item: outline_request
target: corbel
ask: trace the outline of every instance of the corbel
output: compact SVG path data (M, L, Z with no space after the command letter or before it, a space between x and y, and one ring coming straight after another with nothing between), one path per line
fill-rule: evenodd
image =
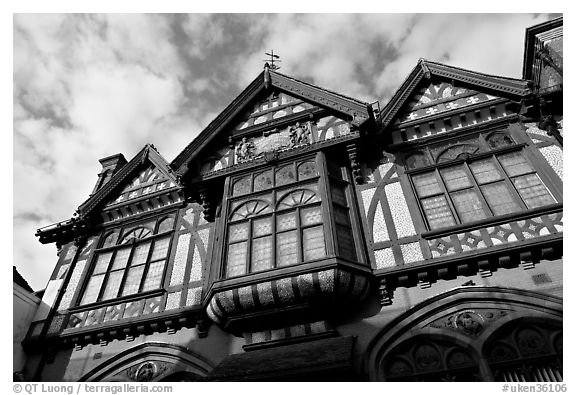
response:
M198 193L200 198L200 202L203 208L203 214L205 219L209 222L213 222L215 218L215 207L211 199L210 199L208 191L205 185L198 185Z
M548 116L543 116L541 120L538 125L538 128L546 131L547 135L555 138L559 142L560 146L563 146L563 137L559 134L558 124L552 115L546 115Z
M353 178L357 184L363 184L363 178L360 164L358 160L357 147L356 143L350 143L346 147L352 170Z

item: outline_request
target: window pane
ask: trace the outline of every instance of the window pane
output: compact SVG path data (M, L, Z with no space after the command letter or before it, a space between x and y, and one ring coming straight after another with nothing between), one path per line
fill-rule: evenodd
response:
M268 217L260 219L253 221L253 232L252 236L257 237L267 235L272 233L272 219L271 217Z
M455 225L455 221L447 202L445 196L438 196L420 200L431 229L435 229Z
M236 181L233 186L233 190L232 195L234 196L243 194L251 192L250 191L251 185L251 178L252 177L248 176Z
M158 227L158 233L160 233L171 230L173 229L174 219L175 218L170 217L169 218L165 218L165 219L161 221Z
M131 248L122 248L124 249L117 250L112 267L112 270L120 269L121 268L125 268L129 258L131 250Z
M348 226L349 227L350 226L350 222L348 210L337 206L335 206L334 209L334 214L336 223Z
M434 172L415 176L414 175L413 179L415 187L419 196L424 197L430 196L436 194L442 193L439 183Z
M238 224L232 225L229 227L229 241L230 243L243 240L246 240L248 236L248 227L249 223L247 222L246 222Z
M273 177L272 170L268 170L256 176L254 180L254 192L270 188L273 186Z
M161 238L163 239L156 240L154 243L154 247L151 259L151 261L154 261L165 258L167 255L170 238Z
M513 183L527 206L531 209L551 204L556 203L555 199L551 195L547 188L544 185L537 174L530 174L522 176L513 179Z
M325 257L325 243L323 230L322 226L312 227L314 228L303 229L303 251L304 261L321 258Z
M144 244L138 245L135 249L131 263L131 266L133 266L141 264L146 263L148 257L148 253L150 248L150 243L146 243Z
M297 231L288 231L290 232L281 233L277 235L277 260L278 258L277 266L283 266L295 264L297 263L298 258Z
M133 294L138 292L140 285L144 269L143 265L135 267L132 267L129 269L127 278L123 288L122 295L128 295Z
M298 179L301 180L307 179L313 177L317 175L316 165L314 161L308 161L303 163L298 166Z
M84 293L81 304L91 303L96 301L103 281L104 275L102 274L100 275L92 276L89 281Z
M282 231L296 228L296 213L297 212L294 211L280 215L277 216L277 231Z
M246 274L247 246L247 242L242 242L240 243L232 244L228 247L227 272L227 277L231 277Z
M306 226L316 224L322 222L322 211L320 205L315 207L310 207L301 209L301 222L302 226Z
M331 189L333 202L344 206L347 206L347 202L345 193L345 189L342 187L334 185L332 185Z
M340 256L352 260L356 260L355 246L354 245L353 234L350 227L337 224L336 228L339 250Z
M467 188L473 186L463 166L458 166L440 170L442 176L447 187L448 191L452 191L460 189Z
M165 262L164 260L151 263L147 272L142 291L146 291L156 289L158 289L161 285Z
M534 171L532 167L525 159L520 152L515 152L513 153L497 156L509 176L514 176L528 173Z
M481 186L481 190L491 209L495 215L502 215L515 212L521 210L522 208L514 199L512 193L504 183L505 182L499 182L493 184Z
M283 197L278 205L278 210L289 208L299 205L303 205L320 201L320 200L317 194L310 190L306 189L304 190L297 190L290 193Z
M233 214L231 219L234 221L248 218L250 217L268 213L272 211L269 203L263 200L250 200L238 208Z
M251 272L255 272L264 270L272 268L272 236L268 236L253 240L252 249L252 253L251 260L252 258Z
M98 256L96 264L94 270L93 274L98 274L106 272L112 255L112 251L107 253L101 254Z
M500 172L496 167L492 159L487 159L485 160L477 161L471 164L470 163L470 168L478 183L482 184L495 181L503 179Z
M124 270L117 271L111 272L107 280L104 291L103 295L102 300L105 300L116 297L118 293L124 272Z
M284 185L290 183L294 182L296 181L296 177L293 165L287 165L276 170L275 181L276 179L276 186Z
M111 232L106 238L103 244L103 247L107 247L116 245L119 233L117 232Z
M452 200L462 222L465 223L486 218L487 215L475 190L467 190L456 192L451 194Z

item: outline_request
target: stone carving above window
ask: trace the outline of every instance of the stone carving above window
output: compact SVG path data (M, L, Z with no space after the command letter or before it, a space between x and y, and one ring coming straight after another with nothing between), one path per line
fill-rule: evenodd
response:
M296 122L295 124L279 131L276 129L264 132L261 137L243 137L241 141L236 144L235 153L236 151L236 163L244 163L262 157L268 158L269 154L285 150L310 144L313 142L311 130L311 126L309 122L304 123Z

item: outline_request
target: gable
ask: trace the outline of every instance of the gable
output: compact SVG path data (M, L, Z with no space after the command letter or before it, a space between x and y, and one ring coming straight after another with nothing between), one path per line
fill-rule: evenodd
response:
M396 124L418 120L428 117L441 115L446 112L457 110L466 111L467 107L498 99L498 97L482 92L457 85L447 81L434 81L424 80L419 89L415 91L398 113L393 123Z
M312 104L277 90L275 90L271 93L268 93L265 97L255 101L251 107L240 119L234 130L239 131L257 125L277 119L309 109L316 107Z
M532 94L529 81L485 74L450 66L421 59L389 101L379 115L378 120L383 129L401 127L405 124L424 122L429 122L438 115L450 117L454 119L447 119L447 125L432 125L433 130L437 126L443 131L452 128L454 122L464 125L475 120L468 120L466 115L462 116L462 112L471 110L489 101L501 99L511 100L519 102ZM492 109L489 117L494 118L499 109ZM460 116L463 122L458 122ZM452 117L456 113L457 118Z
M264 145L274 151L294 147L294 142L287 136L296 133L300 136L305 125L307 142L312 144L313 126L306 123L316 123L322 118L331 115L347 123L347 128L361 128L370 120L374 121L371 107L367 103L326 90L272 71L266 66L264 71L205 128L174 160L171 165L181 177L190 170L208 162L213 162L212 171L238 164L236 152L242 148L241 144L244 139L264 137L256 142L243 142L259 144L264 141ZM320 131L319 136L338 136L340 131ZM303 138L297 137L298 143L302 142ZM242 146L247 148L250 144Z
M127 182L120 192L110 198L106 206L122 203L161 191L165 189L174 187L176 186L175 182L157 168L151 162L145 168L139 171L139 173Z
M174 204L182 200L179 184L175 175L164 158L158 153L154 146L148 144L125 165L104 185L78 208L78 212L81 218L91 215L96 211L105 222L139 214L143 212L152 210Z

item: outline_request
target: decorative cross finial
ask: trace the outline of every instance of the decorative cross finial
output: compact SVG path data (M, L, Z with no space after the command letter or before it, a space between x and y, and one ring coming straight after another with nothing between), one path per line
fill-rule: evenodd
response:
M279 55L274 54L273 50L272 49L270 53L266 53L264 54L270 56L270 60L266 59L267 60L262 60L268 64L271 70L276 70L280 69L280 66L277 65L273 62L281 62Z

